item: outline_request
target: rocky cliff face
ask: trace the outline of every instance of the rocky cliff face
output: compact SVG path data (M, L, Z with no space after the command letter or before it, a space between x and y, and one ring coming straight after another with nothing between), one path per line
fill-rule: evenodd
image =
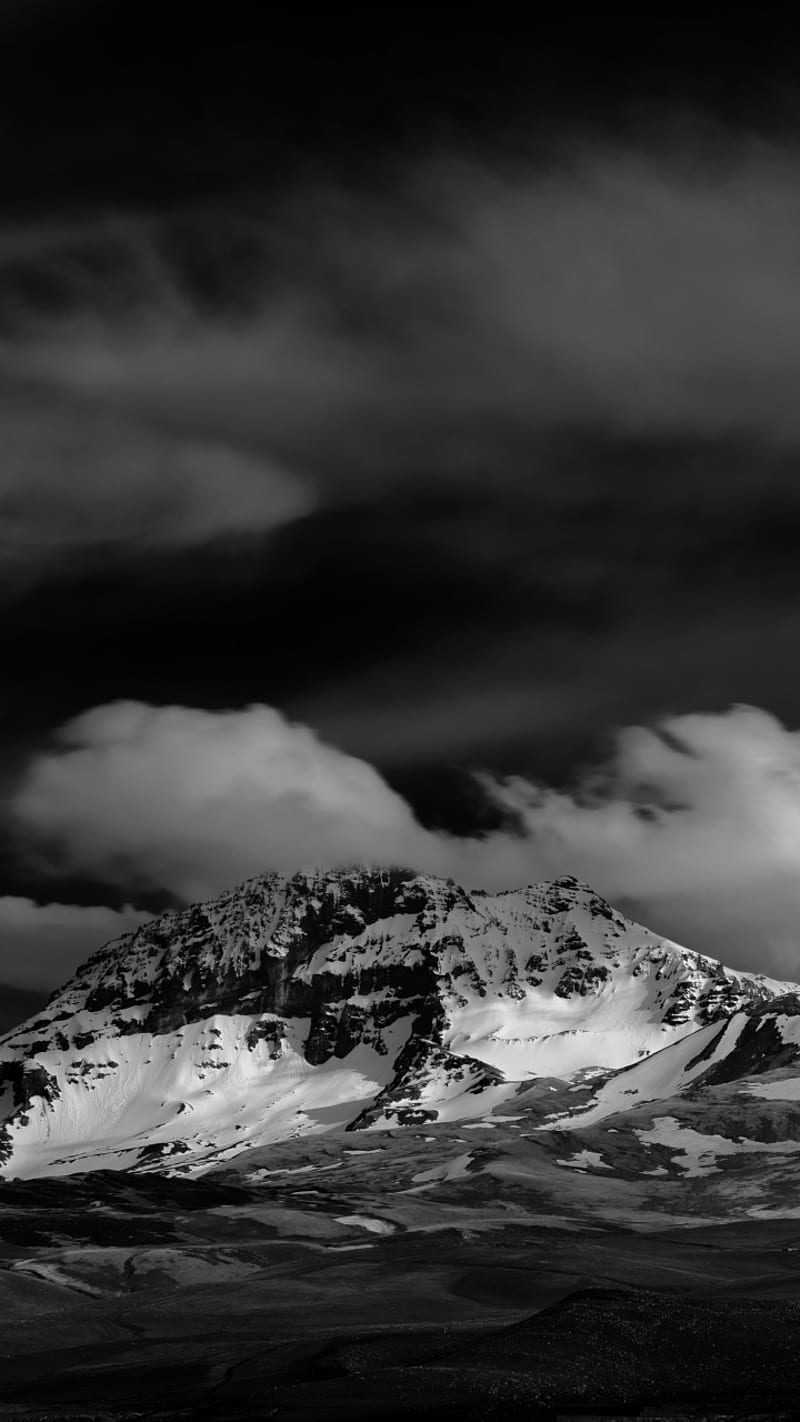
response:
M573 878L492 896L405 870L366 870L260 877L208 903L157 919L93 955L38 1016L0 1041L0 1149L7 1174L88 1168L94 1163L126 1165L177 1154L204 1163L274 1138L337 1126L378 1126L475 1115L514 1094L518 1083L537 1075L569 1076L587 1067L622 1067L708 1023L786 991L787 985L731 971L633 924Z

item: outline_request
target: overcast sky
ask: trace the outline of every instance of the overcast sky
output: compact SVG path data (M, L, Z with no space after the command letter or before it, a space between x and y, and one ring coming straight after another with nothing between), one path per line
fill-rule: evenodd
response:
M0 973L11 1018L59 982L91 949L162 905L190 902L264 869L371 859L401 862L495 888L574 871L659 931L739 965L800 979L800 581L800 120L800 55L781 34L739 33L603 23L569 33L402 21L307 30L285 17L262 39L247 5L114 7L35 0L0 12Z

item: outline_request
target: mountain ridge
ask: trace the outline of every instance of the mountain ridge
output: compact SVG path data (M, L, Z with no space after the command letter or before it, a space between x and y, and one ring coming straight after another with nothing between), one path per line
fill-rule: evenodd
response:
M37 1015L0 1039L0 1167L17 1174L173 1161L199 1169L258 1145L328 1128L367 1129L469 1118L511 1099L524 1084L539 1077L579 1078L581 1073L617 1071L711 1024L798 990L795 985L732 970L630 921L572 876L493 894L406 869L357 867L345 870L262 875L201 905L163 915L93 954Z

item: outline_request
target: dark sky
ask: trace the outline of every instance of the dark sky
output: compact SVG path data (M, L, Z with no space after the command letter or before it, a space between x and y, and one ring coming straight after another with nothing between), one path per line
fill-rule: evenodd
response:
M574 14L522 24L510 7L465 19L381 8L367 21L353 9L199 4L116 5L33 0L0 6L0 783L3 798L0 894L40 904L145 908L215 887L214 842L178 871L172 835L160 859L117 831L141 812L122 798L112 832L97 797L148 735L153 767L162 721L64 725L117 701L214 713L205 726L229 778L203 802L233 877L261 863L227 851L243 830L230 828L234 714L256 705L275 709L270 755L292 765L298 724L341 753L336 798L323 773L273 789L279 816L313 805L308 854L368 853L369 836L315 837L355 764L373 770L350 826L374 793L424 831L532 843L531 871L596 860L558 821L559 855L542 852L541 806L624 806L638 819L688 812L710 845L742 810L681 775L678 795L658 756L676 741L693 767L728 744L732 705L762 708L776 749L792 758L800 715L800 488L800 48L794 35L754 19L739 29L650 9L643 20ZM683 881L627 882L619 848L607 890L649 908L663 932L692 934L722 951ZM306 820L300 815L285 855L258 819L265 868L302 858ZM747 961L787 962L790 907ZM647 762L629 770L625 728L658 725ZM751 720L736 743L749 767L764 760ZM26 951L17 921L5 958ZM39 978L58 974L52 944Z

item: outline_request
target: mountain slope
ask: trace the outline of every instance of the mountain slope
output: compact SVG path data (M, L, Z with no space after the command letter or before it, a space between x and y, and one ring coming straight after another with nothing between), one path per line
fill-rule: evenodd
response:
M669 1044L785 992L790 985L729 970L631 923L574 878L492 896L407 870L363 870L257 878L207 904L160 918L94 954L39 1015L0 1040L0 1166L7 1176L151 1165L202 1170L265 1143L347 1126L356 1129L475 1117L510 1099L533 1076L573 1077L582 1070L623 1068Z
M791 992L712 1023L634 1065L614 1073L593 1091L588 1101L548 1123L552 1130L562 1122L570 1129L592 1125L645 1104L668 1102L680 1097L695 1098L712 1088L723 1085L765 1100L800 1100L800 995Z

